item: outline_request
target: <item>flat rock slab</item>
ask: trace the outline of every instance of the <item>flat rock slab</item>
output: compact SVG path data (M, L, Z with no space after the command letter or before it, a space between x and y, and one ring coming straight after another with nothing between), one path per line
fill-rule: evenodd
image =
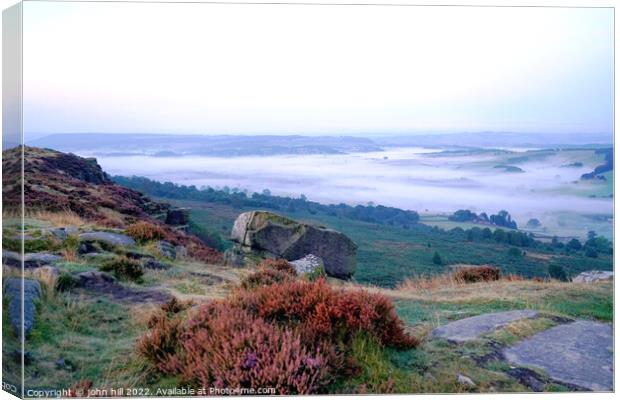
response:
M493 313L489 313L463 319L449 323L433 330L433 335L442 338L455 342L464 342L476 339L485 334L493 331L511 322L523 319L536 317L539 314L535 311L529 310L516 310L512 311Z
M510 363L523 366L537 367L543 370L554 380L586 389L596 391L613 391L613 344L612 325L582 320L568 324L557 326L537 334L503 351L503 355Z
M84 233L79 235L80 241L92 241L99 242L114 246L126 246L128 247L133 246L136 244L133 238L123 234L100 231L95 231Z
M26 253L23 258L24 268L36 268L62 260L60 256L45 252L39 253ZM3 264L14 267L21 268L22 258L20 253L3 250L2 257Z

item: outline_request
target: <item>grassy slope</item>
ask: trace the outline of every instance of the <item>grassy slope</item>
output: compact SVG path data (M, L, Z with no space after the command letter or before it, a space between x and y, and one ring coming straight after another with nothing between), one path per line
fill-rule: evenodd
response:
M465 285L442 284L423 289L404 284L395 289L364 286L370 290L382 292L394 300L398 313L411 331L423 339L420 348L403 352L382 347L363 335L355 339L354 352L360 363L360 375L334 383L330 391L343 393L360 392L375 393L389 391L416 393L427 392L461 392L471 390L455 381L457 373L468 375L477 383L476 391L523 391L528 389L508 373L510 367L501 360L481 363L478 359L491 353L497 345L506 345L555 324L555 317L574 317L610 321L612 317L612 284L582 285L555 282L545 283L526 281L500 282ZM83 379L91 379L96 387L148 387L153 395L157 388L168 388L180 385L174 379L154 373L134 352L135 340L145 332L153 305L116 303L100 296L82 292L56 293L45 286L45 294L38 307L37 323L28 341L26 350L32 354L33 361L26 369L27 386L66 388ZM142 284L124 283L127 287L165 290L179 297L200 302L226 295L247 271L181 260L165 271L147 271ZM428 336L431 329L442 323L486 312L524 308L538 309L544 312L542 318L511 325L480 340L463 346L455 346ZM9 357L19 346L17 339L10 329L5 308L3 331L4 367L5 379L19 381L17 363ZM62 271L77 272L97 268L97 260L79 259L75 262L65 262L58 265ZM549 382L546 390L567 390L561 386ZM34 218L30 226L34 227L50 225ZM359 284L349 283L344 288L358 288ZM65 359L65 366L56 366L59 359ZM150 247L145 245L140 249L147 252Z
M545 276L550 259L561 263L573 274L586 270L599 269L612 270L612 260L610 255L601 255L595 259L576 254L568 256L538 249L523 257L511 257L508 253L510 245L484 242L468 242L450 233L431 229L424 225L409 229L339 218L323 214L314 215L298 212L282 212L292 218L322 224L340 231L352 238L358 245L358 268L354 277L360 282L384 286L393 286L407 277L423 274L436 274L446 270L450 264L491 264L499 266L506 273L515 273L527 276ZM215 229L224 237L228 237L234 220L240 212L245 211L228 206L198 202L171 201L175 204L192 207L191 217L196 223ZM439 252L443 260L443 265L433 264L432 259L435 251Z

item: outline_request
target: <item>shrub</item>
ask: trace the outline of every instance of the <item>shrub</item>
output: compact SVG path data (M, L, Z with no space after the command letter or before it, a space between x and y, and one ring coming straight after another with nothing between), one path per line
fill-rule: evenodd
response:
M139 261L131 259L125 256L116 256L115 258L107 260L100 266L100 270L106 272L111 272L117 279L126 280L139 281L141 278L144 272L143 268Z
M501 274L499 268L490 266L480 266L476 267L472 267L460 268L452 274L457 281L468 283L471 283L485 281L495 281L500 279Z
M188 255L195 260L200 261L211 264L216 264L222 262L222 254L218 251L206 246L201 243L190 242L187 247Z
M294 280L296 275L295 269L285 260L265 260L258 264L258 268L257 271L249 275L242 280L241 286L245 289L250 289L262 286L268 286L277 283Z
M79 282L77 278L76 278L71 274L66 272L62 272L57 278L55 287L57 291L62 292L67 291L77 286Z
M266 268L275 270L283 272L292 275L296 275L296 271L294 267L287 261L283 259L278 259L274 260L270 259L266 259L259 263L257 267L260 268Z
M304 339L316 341L323 339L335 341L341 340L345 341L358 331L365 331L377 338L384 345L405 348L417 345L417 340L405 333L402 322L398 317L390 300L379 294L372 294L366 291L346 291L332 289L323 278L314 282L302 281L285 282L267 287L260 287L252 291L237 292L236 304L267 320L283 323L297 323L305 334Z
M440 255L436 250L435 252L432 259L433 264L440 265L444 264L443 263L443 261Z
M244 388L273 387L279 394L297 394L324 393L334 380L359 372L358 362L353 357L354 338L361 332L379 345L406 348L414 346L418 343L416 339L406 334L390 300L383 296L361 291L334 290L322 278L315 282L301 281L284 281L267 287L261 286L251 289L239 288L226 299L204 304L184 323L178 314L183 308L175 300L162 307L149 323L150 331L138 340L137 351L162 372L176 375L181 382L196 386L221 388L234 387ZM262 267L262 269L282 273L283 269Z
M136 240L140 242L146 242L154 240L160 240L164 239L167 235L165 229L158 225L144 221L139 221L139 222L129 225L126 230L127 234Z
M550 264L548 268L549 276L554 279L556 279L562 281L569 281L569 277L567 272L564 267L558 264Z
M333 369L330 365L337 359L329 345L315 347L306 344L292 328L279 326L252 315L245 310L231 307L224 302L216 302L201 308L197 315L188 322L188 331L181 337L184 357L181 373L185 380L203 387L225 388L230 387L274 387L279 394L306 394L318 392L332 380Z

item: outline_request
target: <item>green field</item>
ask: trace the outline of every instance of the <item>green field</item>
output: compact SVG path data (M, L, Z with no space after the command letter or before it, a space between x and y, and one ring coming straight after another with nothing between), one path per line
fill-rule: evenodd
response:
M589 258L580 253L565 254L540 246L535 249L523 248L525 255L515 257L509 254L510 246L506 244L493 242L468 242L462 234L420 224L408 229L400 227L370 223L318 213L314 215L302 212L279 212L294 219L327 226L342 232L351 238L358 246L358 266L354 278L361 283L390 287L408 277L441 273L445 271L455 264L490 264L500 267L504 273L518 274L528 277L538 276L543 277L548 275L548 266L551 261L561 263L572 276L587 270L612 270L612 259L610 255L601 254L596 258ZM193 201L180 201L161 198L176 205L191 207L191 219L199 225L216 231L224 238L228 237L234 221L238 214L249 209L239 209L229 206ZM443 262L439 265L433 263L433 254L439 252Z

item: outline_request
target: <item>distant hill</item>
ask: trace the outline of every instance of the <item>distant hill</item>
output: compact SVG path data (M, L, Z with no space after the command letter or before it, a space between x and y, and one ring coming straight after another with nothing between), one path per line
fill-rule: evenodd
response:
M139 134L53 134L32 141L26 144L38 147L51 148L60 151L112 156L135 155L144 155L164 157L191 156L258 156L301 154L339 154L359 152L381 151L380 147L371 140L366 138L343 136L323 136L319 137L262 135L256 136L230 136L226 135L212 136L203 135Z
M465 132L463 133L439 134L429 134L405 136L386 136L373 138L374 142L383 147L393 146L448 147L542 147L546 148L555 147L594 145L608 145L613 143L613 135L609 133L569 134L541 133L486 132Z

